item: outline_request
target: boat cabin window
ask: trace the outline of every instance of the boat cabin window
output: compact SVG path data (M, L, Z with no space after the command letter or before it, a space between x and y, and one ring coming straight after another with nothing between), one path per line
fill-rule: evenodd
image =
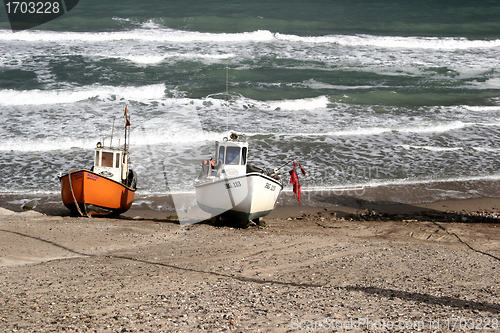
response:
M240 160L240 148L238 147L227 147L226 152L226 164L236 165L239 164Z
M113 153L109 152L102 152L101 166L106 167L113 167Z
M242 154L241 165L246 165L247 153L247 147L243 147L242 150Z
M120 157L120 153L116 153L115 164L115 168L120 168L120 162L121 158Z
M225 147L220 147L219 150L219 161L220 163L224 163Z
M100 166L100 153L99 151L95 151L95 155L94 164L96 166Z

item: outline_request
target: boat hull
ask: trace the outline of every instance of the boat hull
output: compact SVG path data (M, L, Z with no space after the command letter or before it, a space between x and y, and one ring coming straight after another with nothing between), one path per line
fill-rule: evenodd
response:
M84 216L101 215L117 215L125 212L131 207L135 194L135 189L133 189L106 177L87 170L74 170L67 174L60 177L61 185L61 194L64 205L73 212Z
M260 173L250 173L245 175L212 181L198 182L195 186L197 203L202 210L214 216L223 216L240 223L251 221L267 215L273 211L275 207L283 186L280 182L270 177Z

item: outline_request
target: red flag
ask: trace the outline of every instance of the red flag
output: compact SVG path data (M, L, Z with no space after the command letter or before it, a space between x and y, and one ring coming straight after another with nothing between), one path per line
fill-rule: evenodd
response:
M293 191L299 202L300 202L301 194L301 187L298 175L296 171L296 162L294 159L293 164L293 169L289 171L290 175L290 183L293 184ZM299 166L304 177L306 176L306 172L297 160L298 167Z
M297 196L298 201L300 202L301 194L301 185L299 184L294 184L294 192Z
M126 126L131 126L130 120L130 116L127 117L128 111L129 113L127 106L125 105L124 113L125 121L125 126L128 127Z
M289 171L291 179L290 178L290 183L297 183L299 182L298 177L296 173L295 169L291 169L293 170Z

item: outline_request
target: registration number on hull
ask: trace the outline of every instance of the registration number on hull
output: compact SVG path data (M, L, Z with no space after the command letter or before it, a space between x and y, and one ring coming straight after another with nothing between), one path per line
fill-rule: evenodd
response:
M87 179L93 180L94 181L100 178L99 177L99 176L94 175L90 174L87 174Z
M242 186L240 182L241 181L236 181L229 183L225 183L226 190L227 189L233 188L240 187Z
M274 191L276 189L276 185L270 184L271 183L266 183L264 187L266 189L270 189L268 190Z

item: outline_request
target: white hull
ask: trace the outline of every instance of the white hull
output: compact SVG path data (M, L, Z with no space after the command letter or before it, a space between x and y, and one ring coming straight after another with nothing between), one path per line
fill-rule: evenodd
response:
M280 182L268 176L261 173L249 173L241 176L222 178L214 180L213 178L200 181L195 184L197 202L201 209L213 216L223 215L237 220L240 222L245 222L259 218L268 214L275 208L278 197L283 187Z

